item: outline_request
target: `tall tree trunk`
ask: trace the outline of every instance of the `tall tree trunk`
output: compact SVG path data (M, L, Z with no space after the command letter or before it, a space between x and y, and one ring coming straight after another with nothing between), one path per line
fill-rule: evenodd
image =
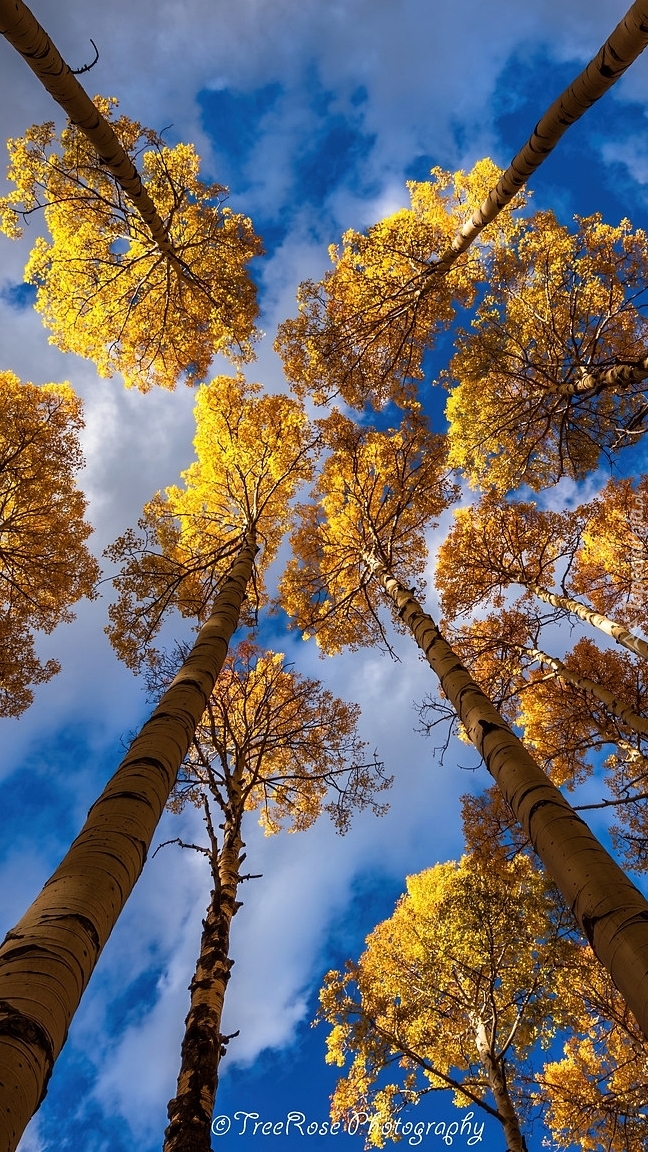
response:
M484 229L515 196L556 145L568 127L581 117L588 108L610 89L648 44L648 0L636 0L595 57L543 115L528 141L512 160L510 165L477 211L464 224L448 248L430 269L431 274L447 270Z
M163 1152L211 1152L211 1125L218 1080L218 1066L227 1042L220 1032L225 993L232 965L229 955L229 945L231 921L238 907L236 900L240 875L242 841L240 832L243 808L239 795L230 795L223 833L223 845L219 852L211 827L212 852L210 856L214 886L203 927L199 957L190 987L191 999L181 1050L181 1065L175 1097L168 1104L169 1124L165 1132Z
M501 1059L494 1054L488 1041L485 1024L478 1018L475 1023L475 1036L477 1048L481 1062L486 1072L491 1090L494 1098L507 1142L507 1152L528 1152L526 1141L521 1131L518 1118L508 1090Z
M110 124L100 113L31 11L21 0L0 0L0 31L21 55L55 101L64 109L72 123L80 129L97 150L101 162L112 174L147 226L160 252L169 260L180 275L186 275L186 268L175 252L166 228L134 165L124 150Z
M592 625L612 638L618 643L636 655L644 659L648 659L648 643L635 635L623 626L601 613L597 612L578 601L570 597L553 593L536 584L520 579L516 581L547 603L577 616L584 621Z
M252 537L248 535L215 602L212 614L200 631L192 651L90 812L83 828L38 897L0 947L0 1150L13 1152L30 1117L42 1102L54 1063L66 1039L68 1028L104 945L142 869L154 833L226 655L228 643L237 626L257 547Z
M521 648L536 661L548 666L564 681L594 697L604 704L609 711L613 715L634 731L644 736L648 736L648 719L638 714L610 691L597 682L572 671L560 660L534 648Z
M398 614L413 635L508 804L584 932L600 962L608 969L614 982L635 1015L644 1034L648 1037L648 902L617 865L557 788L553 785L461 663L432 620L408 589L398 582L391 571L374 557L364 556Z

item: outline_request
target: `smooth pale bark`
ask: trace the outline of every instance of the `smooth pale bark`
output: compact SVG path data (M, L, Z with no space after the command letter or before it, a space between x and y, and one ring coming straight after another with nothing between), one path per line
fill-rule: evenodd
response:
M491 1090L496 1103L500 1119L507 1142L507 1152L528 1152L526 1141L521 1132L519 1122L509 1093L504 1074L502 1060L494 1054L489 1043L485 1026L481 1020L477 1020L475 1028L475 1039L481 1062L486 1072Z
M101 952L142 869L154 833L226 655L228 643L237 626L257 547L251 536L246 539L189 656L88 815L87 821L62 861L30 908L0 946L0 1150L13 1152L29 1119L43 1100L54 1063L66 1039L68 1028Z
M522 650L535 660L549 667L561 679L579 689L593 696L606 706L610 713L636 732L641 735L648 736L648 720L637 713L611 692L595 681L587 677L579 675L571 670L560 660L534 648L523 648Z
M450 267L484 229L514 197L553 149L569 126L577 120L603 95L610 89L648 44L648 0L636 0L596 56L550 107L542 117L525 145L512 160L510 165L479 208L464 224L448 248L430 270L433 274Z
M80 129L97 150L101 162L113 175L147 226L159 250L174 266L179 273L185 274L186 269L175 253L166 228L134 165L124 150L110 124L100 113L31 11L21 0L0 0L0 31L21 55L52 97L64 110L72 123Z
M541 599L554 607L563 609L592 625L612 638L618 643L633 653L644 659L648 659L648 643L635 635L623 626L608 617L589 608L580 602L567 596L553 593L535 584L521 580L515 581L521 584Z
M629 364L617 364L604 368L581 369L581 375L570 383L546 384L545 390L565 397L584 396L594 396L605 390L616 392L623 391L635 384L641 383L648 379L648 356Z
M388 568L374 558L364 556L404 624L410 630L505 799L589 941L599 961L608 969L614 982L634 1014L644 1034L648 1038L648 902L617 865L561 793L546 776L465 668L411 592L398 582Z
M199 957L190 987L191 998L181 1050L181 1065L175 1097L168 1104L169 1124L165 1132L164 1152L211 1152L211 1125L218 1080L218 1067L227 1042L220 1029L226 989L233 963L229 957L230 923L238 907L237 896L242 858L241 824L244 805L239 788L233 781L229 790L228 807L223 829L223 844L215 860L216 845L213 841L210 857L214 886L202 933Z

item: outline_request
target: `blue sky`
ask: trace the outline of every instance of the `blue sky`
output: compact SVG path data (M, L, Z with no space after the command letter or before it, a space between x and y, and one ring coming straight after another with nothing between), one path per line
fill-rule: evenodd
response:
M204 176L230 185L232 208L251 214L268 253L256 266L266 335L250 375L274 390L286 388L272 343L277 323L293 312L297 283L327 270L327 248L348 228L362 228L407 202L406 179L425 179L431 165L466 167L485 154L506 165L544 109L594 52L624 12L613 0L496 0L488 6L465 0L450 5L422 0L340 0L322 6L313 0L223 0L99 5L96 0L42 1L33 10L75 67L89 57L89 36L100 46L100 61L86 79L88 90L117 95L124 111L177 140L193 140L204 159ZM273 1147L361 1148L360 1137L239 1135L237 1110L280 1122L289 1109L324 1122L335 1074L323 1064L324 1028L310 1029L322 974L360 951L366 933L392 910L406 875L461 852L458 796L484 780L458 768L470 758L464 747L441 768L433 759L431 743L416 733L413 704L431 690L430 675L407 638L397 638L398 666L373 651L322 661L293 635L280 635L275 622L264 635L291 655L300 671L323 679L337 694L363 705L362 735L397 776L388 817L361 816L343 840L323 820L308 833L264 839L251 818L245 832L250 868L264 879L246 884L233 933L234 970L228 991L225 1032L242 1031L225 1060L216 1111L230 1119L230 1129L213 1146L231 1152ZM161 1145L167 1099L173 1094L187 993L210 884L199 858L170 846L150 861L103 954L54 1074L47 1099L22 1142L21 1151L152 1152ZM75 622L42 639L39 651L62 660L63 673L37 691L35 706L19 720L0 720L0 801L5 832L0 852L0 931L17 920L59 859L148 709L142 688L116 660L103 633L108 595L103 600L79 605ZM79 479L89 497L96 553L138 518L142 505L157 489L173 483L192 458L192 397L189 390L144 396L125 392L119 379L97 380L90 364L51 347L21 283L27 246L0 240L1 366L35 382L69 379L85 400L87 468ZM551 206L564 219L600 210L611 224L627 214L636 225L648 226L647 58L569 133L532 182L535 207ZM3 99L0 122L5 138L58 113L10 47L1 43ZM449 1101L425 1101L412 1119L438 1125L466 1119ZM193 812L165 817L154 842L198 831ZM500 1128L486 1117L480 1148L501 1152ZM644 450L623 457L621 472L639 471ZM427 1149L446 1147L440 1128L421 1143ZM544 1147L539 1126L528 1141L532 1152ZM430 410L441 419L439 400L427 394ZM602 473L587 485L592 492L608 477ZM430 370L450 347L442 341ZM453 1146L467 1147L467 1126Z

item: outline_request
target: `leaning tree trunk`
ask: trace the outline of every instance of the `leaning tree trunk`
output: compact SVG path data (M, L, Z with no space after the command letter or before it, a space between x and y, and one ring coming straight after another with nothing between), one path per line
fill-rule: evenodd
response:
M165 1132L163 1152L211 1152L211 1125L218 1080L218 1067L227 1042L220 1029L226 989L233 961L228 957L231 921L239 906L236 899L239 886L242 842L240 831L243 812L241 797L230 793L223 831L223 845L219 852L211 829L212 850L210 856L214 886L203 927L199 957L190 987L191 999L181 1050L181 1065L175 1097L170 1101L167 1110L169 1124Z
M560 660L534 648L519 648L534 660L547 666L563 681L584 692L594 697L604 704L610 713L638 734L648 737L648 719L637 713L611 692L596 681L572 671Z
M512 160L510 165L477 211L466 221L449 246L430 269L430 273L445 271L470 246L486 225L493 221L502 209L510 202L553 149L569 126L582 116L587 109L611 88L648 44L648 0L636 0L595 57L553 104L541 118L528 141Z
M484 1068L497 1108L507 1143L507 1152L528 1152L526 1141L521 1131L519 1121L509 1093L503 1069L502 1059L497 1057L492 1051L488 1040L485 1026L482 1020L477 1019L475 1026L475 1040L481 1063Z
M229 641L238 624L242 602L252 573L256 544L251 536L247 538L188 657L88 815L86 823L43 890L0 947L0 1150L13 1152L28 1121L45 1096L52 1067L66 1039L68 1028L101 952L142 869L154 833L226 655Z
M425 612L411 592L398 582L391 571L374 557L366 559L398 614L413 635L508 804L584 932L600 962L608 969L614 982L634 1014L644 1035L648 1037L648 902L617 865L558 789L554 786L461 663L429 615Z
M134 165L123 148L110 124L100 113L31 11L21 0L0 0L0 31L12 45L19 52L53 98L64 110L72 123L80 129L97 150L101 162L112 174L147 226L159 250L172 264L179 274L186 275L186 268L177 257L165 226Z
M635 635L623 626L605 615L587 607L579 601L567 596L553 593L536 584L519 579L515 581L533 593L540 599L556 608L563 609L595 627L612 638L618 643L636 655L644 659L648 659L648 643Z

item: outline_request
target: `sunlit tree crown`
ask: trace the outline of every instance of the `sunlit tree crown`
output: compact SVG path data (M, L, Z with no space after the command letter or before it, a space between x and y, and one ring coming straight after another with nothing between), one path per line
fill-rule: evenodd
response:
M379 408L390 398L402 403L412 396L412 383L423 378L422 362L425 352L433 346L437 335L451 325L457 305L466 306L474 299L476 282L484 278L489 253L482 242L460 257L452 267L436 272L434 263L448 247L466 216L478 207L501 173L488 158L477 163L470 173L432 169L432 182L408 183L412 205L385 218L362 233L351 230L343 234L342 245L329 248L334 268L320 282L304 281L298 292L299 316L280 325L277 348L283 358L286 373L301 394L310 393L319 404L339 393L348 404L361 408L367 400ZM507 208L492 227L491 242L500 243L510 235L515 226Z
M249 219L223 205L228 189L199 180L199 159L192 145L167 146L159 135L122 115L113 124L128 156L137 157L145 186L164 221L177 258L174 263L162 255L144 223L82 133L72 125L56 136L53 122L31 127L22 138L9 140L9 178L16 187L0 203L3 231L13 237L21 235L21 220L43 207L50 239L37 238L25 270L26 281L38 285L36 306L58 347L92 359L102 377L120 371L127 386L147 391L153 384L172 389L181 377L190 385L205 378L212 358L218 351L243 361L251 359L257 303L247 264L262 248ZM97 108L109 119L117 101L96 97Z
M488 291L480 304L471 331L458 334L458 349L444 378L452 390L446 411L450 422L450 461L467 472L472 484L507 492L525 482L536 490L554 483L564 475L579 479L596 467L602 454L625 442L644 406L645 379L625 379L616 369L645 359L648 333L646 285L648 266L646 234L624 220L616 227L605 224L599 214L577 219L574 231L559 223L551 212L540 212L519 227L514 243L495 248Z
M146 506L139 524L141 536L129 529L107 552L122 568L116 580L120 593L118 601L110 610L112 625L109 633L122 659L137 666L169 607L176 606L184 616L204 619L209 613L213 598L246 537L260 546L249 607L258 607L264 600L263 573L276 554L283 535L292 523L292 500L299 486L312 478L314 446L317 438L298 400L282 395L263 395L260 385L247 383L240 377L219 377L198 391L196 406L196 459L183 474L184 486L173 486L157 494Z

